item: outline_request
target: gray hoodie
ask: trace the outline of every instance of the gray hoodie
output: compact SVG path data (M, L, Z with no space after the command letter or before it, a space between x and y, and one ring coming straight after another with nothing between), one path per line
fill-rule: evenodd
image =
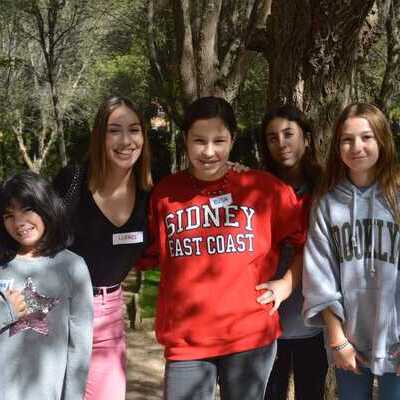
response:
M43 325L36 316L27 328L24 324L24 320L19 320L8 326L4 322L0 335L1 396L7 400L78 400L83 398L84 394L91 352L93 295L88 269L83 259L70 251L65 250L58 253L55 257L15 258L7 264L0 266L0 279L4 281L13 280L13 289L24 290L30 281L34 290L25 299L34 310L44 310L45 316ZM6 320L11 318L3 297L0 301L0 319Z
M399 226L394 222L394 218L376 184L362 191L349 181L345 180L324 196L312 210L310 226L304 255L303 292L305 299L303 310L306 323L312 326L323 326L321 311L328 307L342 320L346 336L353 345L368 361L368 366L374 374L381 375L388 372L394 372L400 359L393 354L400 349L399 336L400 285L398 276L400 236Z

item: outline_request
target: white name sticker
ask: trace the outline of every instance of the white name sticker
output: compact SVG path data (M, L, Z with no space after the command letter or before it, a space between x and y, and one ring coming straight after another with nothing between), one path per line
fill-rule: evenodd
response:
M143 243L143 234L142 230L137 232L129 232L114 234L112 239L113 241L113 245L128 244Z
M7 289L11 290L13 285L14 279L10 279L8 280L0 280L0 290L3 291L7 290Z
M216 208L224 207L229 205L232 204L232 197L231 193L227 193L229 194L225 194L211 198L209 200L211 207L215 209Z

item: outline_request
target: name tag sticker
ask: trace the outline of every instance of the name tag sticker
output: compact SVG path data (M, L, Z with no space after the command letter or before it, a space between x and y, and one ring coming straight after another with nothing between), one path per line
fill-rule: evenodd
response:
M142 230L137 232L129 232L113 234L112 241L113 239L113 245L128 244L143 243L144 239L143 238L143 234Z
M7 290L7 289L11 290L13 285L14 279L10 279L8 280L0 280L0 290L3 291Z
M225 194L211 198L209 199L210 205L213 209L223 207L230 205L233 202L231 193L227 193L229 194Z

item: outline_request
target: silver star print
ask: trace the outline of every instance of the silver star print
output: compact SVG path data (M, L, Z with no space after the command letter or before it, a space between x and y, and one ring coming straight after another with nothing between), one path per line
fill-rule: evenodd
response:
M31 278L27 278L25 281L25 286L21 293L24 295L27 308L27 315L19 320L10 327L10 337L24 330L31 329L42 335L48 335L48 323L46 318L49 312L60 302L60 298L53 298L41 295L36 290Z

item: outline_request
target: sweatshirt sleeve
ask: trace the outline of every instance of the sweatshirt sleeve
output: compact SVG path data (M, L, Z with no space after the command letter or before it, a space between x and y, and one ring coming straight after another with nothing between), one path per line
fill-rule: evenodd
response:
M343 322L345 318L342 295L340 283L340 265L334 241L327 224L326 217L320 206L316 206L312 211L308 236L304 251L303 282L302 281L304 299L303 312L306 325L313 326L325 326L320 312L329 307L333 313L339 317Z
M0 291L0 332L5 329L10 325L17 320L13 309L11 305L2 291Z
M93 291L87 267L83 259L77 257L69 267L71 287L69 325L69 333L67 363L62 400L74 400L83 399L87 378L92 347L93 306Z
M160 251L159 234L159 225L157 214L157 202L153 193L150 198L148 209L148 217L149 239L150 237L149 244L145 251L139 260L135 265L136 270L143 270L155 268L159 266L159 255Z
M283 241L287 241L295 248L302 249L306 239L307 227L307 218L309 210L309 203L306 197L297 197L292 188L287 185L282 184L278 189L276 193L274 208L272 216L273 218L273 229L272 234L275 241L279 243Z

